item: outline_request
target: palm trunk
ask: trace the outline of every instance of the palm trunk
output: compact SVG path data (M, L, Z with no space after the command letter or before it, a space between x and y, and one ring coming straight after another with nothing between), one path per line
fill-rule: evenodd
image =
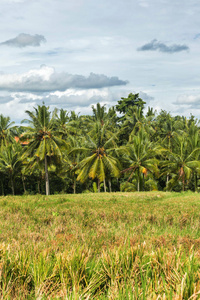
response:
M144 187L144 172L143 175L143 192L145 190Z
M138 169L138 176L137 189L138 193L140 190L140 184L139 171L139 167Z
M40 194L41 193L40 188L40 183L39 179L37 183L38 189L38 193Z
M76 177L74 176L73 189L73 193L76 194Z
M12 195L15 195L14 184L13 177L11 175L11 185L12 191Z
M182 190L184 193L185 189L185 176L183 174L183 178L182 185L183 183Z
M98 177L98 193L100 193L100 179Z
M109 192L112 192L111 179L108 180L109 188Z
M24 193L26 193L26 189L24 177L22 174L22 181L23 185Z
M106 186L106 182L104 178L104 192L108 191L107 190Z
M166 185L166 191L168 191L168 186L169 178L169 174L167 174Z
M198 188L197 178L197 174L196 171L194 175L195 187L195 192L197 192Z
M45 161L45 177L46 191L46 195L50 195L49 180L48 168L47 161L47 157L45 153L44 163Z
M4 190L3 181L1 179L1 182L2 194L4 197Z

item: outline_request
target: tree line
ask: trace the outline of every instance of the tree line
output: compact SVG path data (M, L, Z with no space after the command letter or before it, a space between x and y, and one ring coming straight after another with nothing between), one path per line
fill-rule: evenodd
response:
M7 117L0 115L0 195L15 194L56 193L107 192L118 191L148 191L152 190L175 191L183 191L187 190L198 191L200 175L200 132L199 121L192 116L188 118L178 115L174 117L168 112L162 110L158 113L149 107L145 115L144 110L146 103L136 94L130 93L127 98L121 98L116 105L107 110L106 106L98 103L92 107L92 115L81 115L61 109L56 109L52 112L44 103L36 107L31 111L26 111L27 119L23 120L21 126L17 126Z

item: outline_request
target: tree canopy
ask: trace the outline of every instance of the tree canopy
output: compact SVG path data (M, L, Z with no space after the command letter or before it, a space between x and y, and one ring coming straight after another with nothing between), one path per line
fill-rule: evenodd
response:
M170 190L174 191L189 190L198 191L200 187L200 132L199 121L192 115L188 118L179 115L173 116L168 112L162 110L158 113L150 107L145 108L145 102L139 95L130 93L127 97L121 98L116 105L107 109L105 104L98 103L91 106L91 114L85 115L77 114L73 111L68 111L63 109L51 111L49 106L44 104L34 107L32 111L26 111L27 119L22 121L23 126L15 126L8 116L0 115L0 145L1 149L0 162L0 174L1 194L46 193L71 193L113 191Z

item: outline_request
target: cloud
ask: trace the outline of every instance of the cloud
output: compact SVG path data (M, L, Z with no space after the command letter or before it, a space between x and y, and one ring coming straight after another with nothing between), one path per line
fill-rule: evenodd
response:
M79 89L81 90L72 89L62 92L58 91L50 93L44 95L40 95L27 93L13 93L12 96L13 98L18 99L19 103L35 103L40 104L44 102L48 105L52 106L61 107L60 106L71 110L73 106L74 107L87 107L92 104L97 104L95 103L100 102L109 103L115 101L116 94L114 95L110 93L109 88L105 88L101 89L91 89L87 90Z
M0 92L0 107L1 113L6 116L9 115L11 119L20 124L21 120L27 118L25 110L33 111L33 107L35 107L38 105L42 105L43 102L50 107L52 111L55 107L59 109L62 108L68 111L72 111L73 109L76 113L85 114L92 114L91 106L99 102L102 105L106 104L107 111L111 106L116 106L118 100L120 100L122 96L127 96L131 91L124 87L118 87L114 89L107 87L100 89L69 89L65 91L58 91L46 93L38 94L40 93L20 92L16 92L10 93L4 92ZM141 91L139 94L142 99L151 101L153 97L146 93ZM131 92L135 93L134 91Z
M194 38L195 39L199 39L200 37L200 33L199 33L195 35Z
M81 75L74 75L64 72L58 73L52 68L44 65L37 69L31 70L28 72L21 74L0 74L0 90L6 90L12 92L32 92L34 93L41 92L64 91L70 88L86 89L90 89L107 87L125 85L129 82L121 80L117 77L107 77L107 75L90 73L88 77Z
M101 89L91 89L87 90L79 89L81 90L72 89L62 92L58 91L49 93L41 94L33 94L29 93L21 92L10 93L9 95L1 93L0 98L0 107L1 113L6 116L9 115L11 119L19 123L24 119L28 117L24 110L33 111L33 107L35 107L38 105L42 105L43 101L47 105L49 105L52 111L55 107L65 109L69 111L74 110L78 113L83 114L92 114L91 105L96 105L97 101L102 104L106 104L107 109L111 106L116 104L116 99L120 99L123 95L120 91L111 91L110 88L105 88Z
M139 0L138 2L140 6L144 8L148 8L149 7L149 3L147 1L143 0Z
M188 105L192 108L200 108L200 94L194 95L190 95L184 94L186 95L179 95L177 98L176 102L173 104L180 105L185 105L189 106Z
M154 39L149 43L146 44L142 46L137 49L139 51L158 51L166 53L175 53L183 51L185 51L189 50L189 47L186 45L172 44L174 45L168 46L165 44Z
M35 47L39 47L40 46L42 42L46 42L46 40L44 36L43 35L39 35L37 34L33 35L22 33L16 37L12 39L8 40L4 42L0 43L0 45L3 45L13 47L23 48L29 46Z
M2 104L10 102L12 100L12 96L0 96L0 104Z
M139 97L145 101L146 102L148 102L154 100L154 97L151 96L144 92L140 91L139 93Z

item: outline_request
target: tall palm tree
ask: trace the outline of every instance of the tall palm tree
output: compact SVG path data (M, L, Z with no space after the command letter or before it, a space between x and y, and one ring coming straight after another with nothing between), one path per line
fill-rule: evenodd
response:
M85 140L84 147L78 148L74 148L71 153L77 152L85 154L85 158L83 158L77 166L78 174L77 180L84 182L86 181L88 177L94 180L96 178L98 182L98 192L100 192L100 183L103 182L104 184L104 191L106 191L106 177L118 177L120 173L120 167L119 160L114 156L114 152L116 147L116 136L108 137L106 130L106 126L99 122L95 124L95 129L92 136L87 135Z
M46 196L50 194L49 178L48 171L48 166L53 163L55 158L59 162L62 157L61 147L64 146L64 141L59 137L55 120L56 114L56 110L51 114L48 107L44 105L34 108L34 112L26 111L30 119L24 121L28 122L30 126L26 127L26 131L21 138L21 140L28 140L28 144L24 154L26 156L38 158L39 161L43 161L45 173Z
M77 180L76 167L77 165L80 161L81 153L74 151L75 152L72 151L73 149L81 147L80 145L81 143L80 139L76 138L73 136L69 136L66 142L66 150L63 151L63 157L62 164L60 164L57 168L57 172L58 176L67 179L65 178L70 178L70 181L72 181L73 191L74 195L76 192L76 186Z
M121 172L130 172L130 175L128 181L132 178L135 173L137 174L137 190L140 191L140 180L141 174L143 177L143 186L144 184L144 176L149 172L158 174L158 161L155 156L161 153L161 148L149 141L148 136L144 129L145 128L141 128L137 135L131 137L129 141L126 146L122 146L119 150L119 153L127 168Z
M9 176L12 192L13 196L15 193L15 187L14 183L16 175L18 175L22 167L21 148L22 147L18 144L14 142L15 143L2 147L2 150L0 154L0 168L1 172L8 175Z
M189 128L188 133L188 137L191 149L191 153L193 151L195 151L195 154L194 159L197 161L199 161L200 153L200 151L196 151L196 149L200 149L200 132L198 126L194 123L193 122ZM200 172L194 171L194 184L195 192L197 192L198 186L198 173Z
M160 164L163 170L163 174L169 171L172 177L169 182L169 187L173 187L178 181L182 181L182 188L183 192L185 189L185 185L189 182L191 178L194 173L200 173L200 161L196 158L198 157L200 152L200 148L194 147L196 148L192 149L191 144L191 140L185 135L180 135L176 134L176 136L174 140L175 144L175 145L172 150L173 151L167 151L166 153L168 160L162 161L161 160Z
M105 105L101 106L100 103L97 103L96 105L96 109L94 105L92 105L93 115L94 120L99 122L103 124L101 125L103 125L105 117L106 117L107 113L106 114L106 109Z
M169 151L173 151L171 150L175 147L175 143L174 140L177 132L179 132L183 126L183 120L178 118L172 117L169 112L168 114L167 112L162 110L155 123L156 133L155 137L158 142L166 149ZM167 173L166 174L166 191L168 188L168 183L170 179L170 172L169 172ZM165 156L165 158L168 162L168 156Z
M64 139L68 136L69 132L67 124L68 124L69 120L68 112L66 110L62 109L60 109L60 111L59 115L56 116L56 120L57 126L59 129L60 134L62 138L63 139Z
M1 113L0 118L0 146L5 146L7 145L14 140L14 136L16 135L16 127L12 125L15 123L10 121L10 117L4 117Z

